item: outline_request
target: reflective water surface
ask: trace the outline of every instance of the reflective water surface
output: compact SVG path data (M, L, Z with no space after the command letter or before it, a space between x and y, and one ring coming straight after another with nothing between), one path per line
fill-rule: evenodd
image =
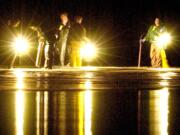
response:
M58 69L48 70L26 69L0 70L0 135L114 135L118 134L125 135L172 135L179 134L180 114L180 90L180 73L180 69L164 69L130 68L104 68L70 69Z

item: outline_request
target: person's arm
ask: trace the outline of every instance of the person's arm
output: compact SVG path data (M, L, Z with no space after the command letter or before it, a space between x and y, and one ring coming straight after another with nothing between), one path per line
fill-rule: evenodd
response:
M147 33L144 38L144 41L150 41L151 39L151 37L153 26L150 26L147 32Z
M145 33L145 37L143 33L140 37L140 42L143 43L146 41L149 41L149 38L150 34L149 36L150 32L150 26L146 34Z

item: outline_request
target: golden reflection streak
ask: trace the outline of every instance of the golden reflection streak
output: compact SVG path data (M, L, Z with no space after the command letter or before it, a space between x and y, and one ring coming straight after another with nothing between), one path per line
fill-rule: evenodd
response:
M36 95L36 135L40 135L40 92L37 92Z
M15 113L16 117L15 115L16 123L15 123L16 125L16 135L23 135L24 133L24 117L25 101L24 92L22 90L24 87L24 80L23 82L24 76L24 72L21 70L15 70L14 73L15 74L17 79L16 86L16 87L18 90L15 95L15 109L16 115Z
M24 87L24 80L23 82L24 76L24 72L22 70L18 69L14 71L14 73L16 76L17 80L16 87L19 89L23 89Z
M78 102L79 100L78 107L79 108L78 111L79 109L78 116L79 121L78 125L79 131L79 135L84 135L84 92L80 92L79 94L79 98Z
M167 72L165 73L160 73L159 76L163 79L172 79L173 76L176 76L176 73L172 72Z
M157 135L168 135L168 112L169 114L168 105L169 95L169 91L167 87L166 87L162 89L157 91L151 91L150 94L150 134Z
M20 90L16 92L16 105L15 103L16 109L16 135L23 135L24 133L24 126L23 128L24 124L24 101L25 103L24 95L23 91Z
M79 113L78 111L79 122L78 126L79 130L79 135L92 135L92 130L91 128L92 124L91 120L92 122L92 90L91 92L92 86L92 81L91 83L90 79L87 79L82 86L81 84L80 87L84 90L85 90L84 92L80 92L78 102ZM92 76L91 74L90 76ZM89 77L89 74L88 75Z
M86 91L89 91L92 87L92 82L88 79L85 83L85 87Z
M159 75L162 79L162 81L158 83L162 86L165 87L169 86L169 84L168 80L172 79L173 76L176 76L176 73L172 72L167 72L163 73L160 73Z
M84 113L85 117L84 127L85 129L85 135L92 135L91 126L92 122L91 124L92 118L92 92L91 90L92 86L92 82L89 80L88 79L85 83L85 89L86 89L84 97L84 106L85 112L84 110L85 115Z
M38 92L36 94L36 135L42 135L40 134L47 135L48 135L48 92L42 92L44 93Z
M163 88L162 91L159 91L162 96L160 96L160 109L159 107L160 111L160 123L161 135L168 135L168 113L169 113L168 109L168 105L169 93L168 88Z
M160 85L165 87L168 86L169 86L169 82L165 80L164 80L159 83Z
M48 135L48 92L46 92L48 91L44 92L44 135Z
M60 92L60 101L61 99L60 103L60 107L59 110L60 108L59 114L60 124L59 125L60 131L60 135L66 135L66 95L67 97L66 92Z
M84 95L85 101L85 135L92 135L91 124L92 124L91 120L92 122L92 92L90 90L86 90L88 91L85 91L85 97Z
M86 73L85 73L84 77L89 79L93 77L93 73L89 72L88 72Z
M96 71L97 69L97 67L91 66L87 66L79 68L85 71L90 71L88 70Z

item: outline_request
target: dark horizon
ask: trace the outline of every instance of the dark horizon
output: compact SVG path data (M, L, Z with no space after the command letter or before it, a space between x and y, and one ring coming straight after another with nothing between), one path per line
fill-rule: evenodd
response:
M180 2L177 0L173 0L168 2L160 1L152 1L154 0L144 1L140 0L136 1L125 0L121 1L121 4L114 0L109 1L97 0L72 0L71 2L63 0L60 1L56 0L18 0L10 0L8 1L4 0L0 0L0 6L1 12L0 14L1 18L1 22L7 22L8 18L9 19L21 18L20 19L26 27L33 24L40 25L44 28L44 31L48 31L53 28L57 26L59 17L58 14L63 11L67 11L69 14L70 20L73 20L73 16L77 14L81 14L84 18L83 22L87 30L87 34L89 38L96 42L101 49L102 53L100 57L96 62L98 65L113 66L137 66L138 51L139 45L139 39L140 35L145 33L150 25L154 23L154 18L158 16L163 20L164 24L168 27L170 32L173 34L174 40L171 47L167 49L167 55L170 65L171 66L176 67L180 66L179 57L180 46L178 46L179 42L180 19L179 12ZM142 61L142 66L149 66L149 46L143 46Z

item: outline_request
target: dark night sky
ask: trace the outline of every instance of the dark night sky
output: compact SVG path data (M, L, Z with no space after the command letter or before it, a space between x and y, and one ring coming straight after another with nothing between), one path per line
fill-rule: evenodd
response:
M84 17L84 24L87 29L88 37L97 42L101 52L100 56L97 60L99 65L114 66L137 66L138 47L139 45L138 41L141 34L146 32L149 25L153 23L153 21L156 16L160 16L173 34L174 38L172 46L167 51L167 55L171 66L180 66L180 61L179 63L180 55L179 39L180 23L180 1L174 0L164 2L163 0L160 1L156 0L113 0L46 0L7 0L0 0L0 5L1 13L0 11L1 21L6 22L7 19L12 18L21 18L22 22L26 25L37 24L41 24L45 31L54 28L58 23L58 13L62 11L66 11L69 13L71 20L74 15L78 14L82 14ZM149 66L149 49L148 45L143 47L142 60L143 66Z

